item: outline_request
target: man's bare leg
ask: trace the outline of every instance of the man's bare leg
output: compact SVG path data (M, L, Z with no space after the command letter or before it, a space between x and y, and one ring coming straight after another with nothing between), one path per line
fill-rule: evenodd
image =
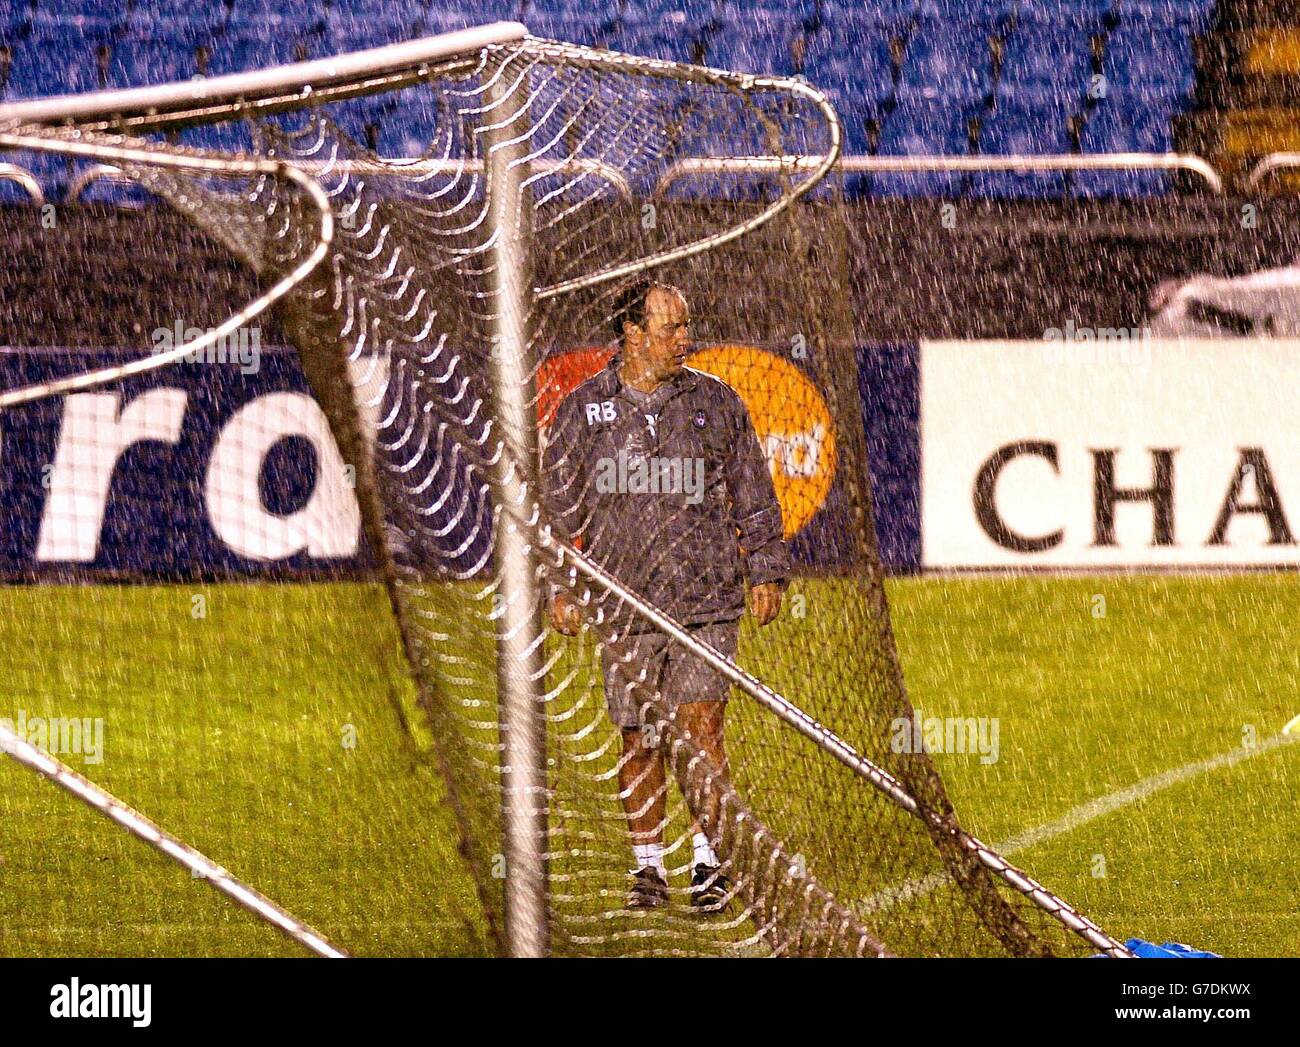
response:
M666 781L664 763L658 747L649 745L647 732L641 728L622 729L622 737L624 758L619 774L622 803L627 816L634 845L643 844L662 843L663 827L666 815Z
M725 703L716 701L682 703L676 710L676 718L681 730L703 750L713 764L713 768L725 779L729 770L724 741L724 725ZM716 821L717 810L705 812L710 821Z

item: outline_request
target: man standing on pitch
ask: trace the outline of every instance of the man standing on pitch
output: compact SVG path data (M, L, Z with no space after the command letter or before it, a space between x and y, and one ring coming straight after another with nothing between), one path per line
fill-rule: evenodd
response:
M570 393L560 405L545 444L543 473L552 524L628 588L661 609L724 655L734 658L748 590L750 612L761 626L776 619L790 572L790 558L772 480L749 414L739 396L721 380L684 366L689 344L689 308L681 291L668 285L641 281L621 295L612 318L622 347L605 369ZM702 748L722 775L727 772L722 723L730 686L726 679L606 593L596 601L633 657L626 664L606 646L601 654L609 716L622 732L620 794L629 823L636 863L627 905L634 908L660 907L669 899L662 832L666 818L666 774L659 740L629 682L641 669L680 728ZM705 835L695 826L690 902L698 912L718 912L726 905L730 886ZM566 635L576 635L582 620L578 605L557 589L549 608L553 628Z

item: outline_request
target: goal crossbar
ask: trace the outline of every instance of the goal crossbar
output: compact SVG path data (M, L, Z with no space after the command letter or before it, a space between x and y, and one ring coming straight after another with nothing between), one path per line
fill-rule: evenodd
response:
M516 22L498 22L434 36L267 69L137 88L67 95L0 105L0 124L84 122L98 119L134 116L156 118L165 123L169 117L210 106L295 95L303 102L314 92L361 81L419 73L419 68L489 46L519 42L527 33L526 27ZM385 82L378 89L394 86Z
M198 354L226 338L286 296L315 270L328 254L334 235L334 218L329 199L318 182L294 166L277 161L237 159L217 156L155 151L50 137L40 134L0 134L0 147L29 149L124 162L148 164L184 171L229 175L266 175L290 181L310 200L319 217L316 243L299 264L263 292L214 328L168 350L119 365L0 393L0 410L52 396L81 391L159 369Z
M433 68L484 48L513 44L538 55L576 67L637 72L672 79L684 77L682 64L529 36L522 23L502 22L476 28L260 71L125 90L70 95L0 105L0 130L30 132L20 139L0 135L0 147L39 148L29 143L41 128L71 123L83 129L144 132L227 119L233 111L271 114L331 100L406 87L430 77ZM811 102L826 123L828 147L819 155L807 157L773 157L768 169L792 180L785 192L757 212L713 234L621 264L607 265L587 274L533 289L534 301L540 302L694 257L752 233L786 211L818 185L841 159L843 128L828 95L801 78L755 75L691 66L691 79L744 92L777 92ZM110 153L87 150L79 154L111 159Z

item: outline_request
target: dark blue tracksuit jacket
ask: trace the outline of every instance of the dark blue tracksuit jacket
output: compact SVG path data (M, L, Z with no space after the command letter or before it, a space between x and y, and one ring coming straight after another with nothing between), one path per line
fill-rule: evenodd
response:
M550 521L559 535L576 543L627 586L686 625L735 620L744 612L746 586L789 580L791 566L779 506L767 464L746 407L732 388L713 376L686 367L645 401L622 385L617 355L609 365L566 397L553 420L543 452L543 483ZM601 597L603 611L641 632L653 627L619 610L615 598Z

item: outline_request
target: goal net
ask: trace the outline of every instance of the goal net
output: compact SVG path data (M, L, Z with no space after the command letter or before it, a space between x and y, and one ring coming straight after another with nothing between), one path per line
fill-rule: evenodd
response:
M237 681L251 739L206 732L204 771L142 729L135 771L110 781L147 814L152 797L194 781L199 845L348 951L448 950L409 933L436 912L473 948L524 954L1032 955L1125 950L1104 932L962 831L926 747L898 744L914 723L892 637L876 545L851 316L839 291L849 272L832 168L840 135L826 98L803 82L706 70L535 39L509 23L315 63L183 85L0 107L0 145L109 166L168 210L98 210L74 238L75 215L40 244L44 286L61 298L57 317L11 295L5 325L40 361L7 364L0 422L7 443L63 412L39 540L58 569L103 558L111 527L161 531L176 496L145 479L128 484L123 461L146 443L160 462L184 445L183 405L167 382L183 375L191 405L237 395L249 326L276 333L261 365L296 375L300 394L266 394L224 424L197 493L216 551L201 565L149 547L117 574L143 635L69 636L66 593L43 586L26 595L58 642L98 659L90 675L51 677L19 663L29 687L113 690L127 724L147 723L152 701L176 711L194 697L196 665ZM743 404L754 435L703 409L685 422L703 469L678 461L675 486L649 491L615 469L617 492L646 507L616 519L597 509L586 446L556 420L606 410L570 394L605 371L618 348L629 290L648 277L682 289L693 323L688 374L717 377ZM744 519L733 548L717 551L716 532L737 492L704 479L748 449L759 453L792 562L780 617L766 628L740 617L737 649L699 628L698 604L731 623L745 570ZM645 745L667 763L659 833L668 868L669 904L645 911L627 906L631 848L626 738L606 707L616 673ZM316 774L285 747L348 731L335 715L344 707L385 740L343 811L313 807ZM725 769L684 725L652 649L666 652L691 680L725 680ZM185 648L174 618L214 584L239 622L216 649ZM725 910L703 916L688 895L696 833L703 833L730 886ZM382 157L366 124L380 98L419 131L418 156ZM286 868L273 857L296 831L318 834L330 868ZM303 825L274 815L248 840L244 819L220 820L227 801L241 810L305 805ZM547 626L557 593L579 608L580 633L566 638ZM148 681L119 694L121 678L142 669L135 645L149 646ZM362 919L368 892L388 898L384 920ZM357 882L379 849L384 887ZM235 767L219 754L243 744L258 762ZM177 323L177 298L206 313ZM279 719L287 708L301 718L300 740ZM115 270L88 246L97 241L121 260ZM566 502L558 477L585 477Z

